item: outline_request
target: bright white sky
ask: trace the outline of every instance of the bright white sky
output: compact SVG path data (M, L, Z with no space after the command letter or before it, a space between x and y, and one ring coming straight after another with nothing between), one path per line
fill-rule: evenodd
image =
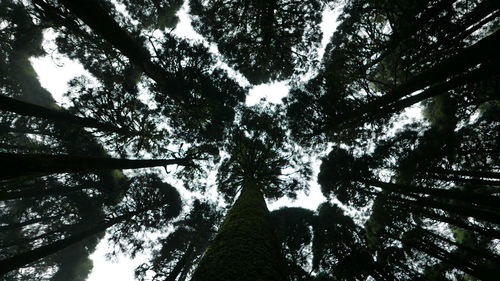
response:
M55 44L51 42L56 36L48 32L45 36L46 41L45 46L49 55L31 60L41 83L53 96L59 103L64 104L63 94L67 91L67 82L76 76L88 74L78 62L72 61L62 56L55 51ZM113 280L128 281L134 281L134 269L140 264L144 262L147 257L139 256L132 260L126 257L120 256L114 261L109 261L104 257L108 251L107 242L105 238L99 244L95 253L90 256L94 262L94 267L87 281ZM286 197L268 205L271 210L284 206L298 206L315 210L318 205L325 200L316 181L316 176L319 171L319 161L313 165L314 178L310 185L310 191L308 195L301 193L296 200L292 202ZM287 95L289 90L288 81L281 81L267 84L263 84L252 87L246 100L248 106L256 104L263 98L272 103L280 103L282 98ZM208 45L213 53L218 53L216 46L210 45L198 34L192 28L190 19L187 13L188 7L187 0L178 14L180 21L174 31L178 36L203 42ZM326 10L323 14L323 21L320 26L323 33L322 46L318 54L323 55L324 49L337 26L338 11ZM218 64L227 71L243 85L248 85L247 80L223 63Z

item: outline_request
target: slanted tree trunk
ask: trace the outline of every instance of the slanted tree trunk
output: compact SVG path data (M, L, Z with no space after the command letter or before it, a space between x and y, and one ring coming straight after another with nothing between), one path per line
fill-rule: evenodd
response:
M352 122L355 119L362 119L373 112L378 112L382 108L403 98L411 94L416 91L462 73L470 68L482 63L494 60L499 57L497 47L500 43L500 32L498 31L482 39L478 42L466 48L457 54L450 57L444 60L438 64L415 76L396 88L375 100L366 104L347 114L339 117L337 127L340 128L342 123Z
M182 256L178 261L174 267L165 280L166 281L175 281L183 269L188 263L189 259L193 252L194 248L194 244L192 241Z
M477 219L497 224L500 224L500 212L491 211L487 209L479 208L472 206L452 204L415 196L410 196L415 200L412 200L400 197L384 195L384 199L392 203L398 202L403 204L410 205L414 206L418 208L425 208L438 209L457 215L467 217L473 217Z
M0 276L9 272L10 271L21 268L33 262L51 255L68 247L85 239L99 234L115 224L131 219L134 216L155 207L150 205L148 209L143 209L132 212L110 219L110 220L95 224L90 228L73 234L63 239L34 249L2 260L0 260Z
M246 182L239 197L227 214L215 238L201 259L192 277L192 281L209 281L224 280L231 281L235 280L242 281L283 281L288 280L284 258L281 252L280 245L276 237L271 220L263 195L253 183Z
M361 181L360 182L381 188L390 191L410 196L414 196L417 194L428 195L433 199L445 199L443 200L451 199L463 202L470 203L471 206L475 204L481 207L496 209L500 208L500 197L467 191L464 191L456 189L450 189L432 188L415 186L403 184L397 184L373 180Z
M455 170L439 168L430 168L432 169L427 169L422 171L422 172L432 174L432 173L439 174L447 175L460 176L478 178L485 178L500 179L500 172L484 171L462 170Z
M101 122L96 119L76 116L61 109L52 109L45 107L11 98L4 95L0 95L0 110L12 112L25 116L29 116L43 118L54 122L70 124L82 127L95 128L104 131L113 132L125 135L134 135L139 134L136 132L128 131L127 129L123 129L111 124Z
M19 228L30 225L44 222L48 222L52 220L58 219L61 217L59 216L49 216L45 217L40 217L23 221L23 222L14 223L3 226L0 226L0 232L12 230L18 228Z
M448 251L430 242L428 242L423 239L419 241L407 241L408 245L413 248L423 252L430 256L438 259L453 266L454 267L466 273L485 281L492 281L497 280L498 275L500 272L496 269L479 264L475 264L473 261L467 260L460 256L454 253Z
M88 187L75 188L71 188L59 186L60 187L53 187L45 189L41 188L34 188L26 190L17 191L5 192L0 191L0 201L20 199L21 198L42 198L48 196L64 196L83 189L88 189Z
M495 239L500 239L500 231L495 229L488 228L475 225L468 223L467 219L462 217L460 218L455 218L439 214L438 213L421 208L418 213L426 217L440 222L447 223L451 225L475 232L490 238ZM399 206L400 210L406 210L409 212L414 212L414 210L408 209L410 205L404 202L400 202L395 200L394 201L389 199L391 204Z
M100 157L88 157L65 155L24 154L0 153L0 180L9 179L26 176L37 176L58 173L92 172L105 170L122 169L132 169L152 167L172 165L180 165L184 166L189 165L191 160L186 158L174 159L150 159L142 160L120 159Z
M399 111L418 103L429 98L444 94L455 88L478 81L486 80L487 79L499 72L498 68L495 63L491 63L476 69L454 77L442 83L435 84L420 93L394 101L385 105L381 105L378 109L368 112L364 115L360 115L359 117L354 117L346 122L342 127L353 127L362 125L363 123L370 122Z
M101 1L97 0L78 1L68 0L61 0L61 3L72 13L87 25L97 34L116 48L132 62L141 68L144 72L147 75L159 85L171 98L179 100L185 97L181 90L177 88L178 84L173 82L174 77L158 65L151 61L151 57L145 46L133 37L123 28L119 24L103 7Z

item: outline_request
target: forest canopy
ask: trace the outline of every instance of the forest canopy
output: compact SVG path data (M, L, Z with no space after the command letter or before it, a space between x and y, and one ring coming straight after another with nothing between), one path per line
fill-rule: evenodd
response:
M372 281L448 281L499 280L500 259L500 2L495 0L247 0L85 0L1 0L0 13L0 280L85 281L95 266L90 256L101 242L106 245L109 257L143 258L141 264L133 270L137 281ZM33 62L38 58L64 58L85 70L68 81L63 99L43 87ZM250 106L244 102L256 86L284 82L289 92L279 104L262 101ZM200 40L185 38L174 31L186 15ZM306 196L318 188L324 201L314 202ZM297 197L318 205L311 208L297 207ZM323 34L325 24L336 23L333 35ZM269 208L274 202L283 202L279 208ZM329 18L334 10L339 18Z

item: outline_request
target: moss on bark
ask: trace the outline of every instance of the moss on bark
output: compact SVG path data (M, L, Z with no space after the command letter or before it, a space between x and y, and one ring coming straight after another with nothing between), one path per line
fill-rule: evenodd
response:
M283 281L288 280L284 261L269 213L262 193L252 183L246 183L243 187L241 195L229 211L214 240L206 251L193 276L192 281L264 281Z

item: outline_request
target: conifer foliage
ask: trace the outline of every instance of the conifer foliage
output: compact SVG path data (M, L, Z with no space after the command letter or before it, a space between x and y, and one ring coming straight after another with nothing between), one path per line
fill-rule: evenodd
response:
M498 280L500 270L500 2L495 0L301 0L115 0L0 0L0 280L86 281L94 266L90 256L101 242L111 256L142 257L142 263L133 270L138 281L341 281L433 281ZM58 63L61 57L81 66L85 71L69 80L62 99L42 86L33 63L40 58ZM290 92L279 105L263 101L250 107L244 103L253 86L279 81L287 84ZM295 207L290 203L317 187L325 199L316 206ZM201 40L186 39L175 29L186 12ZM334 35L321 34L321 27L335 22L328 18L332 10L339 14ZM286 202L277 209L273 202Z

